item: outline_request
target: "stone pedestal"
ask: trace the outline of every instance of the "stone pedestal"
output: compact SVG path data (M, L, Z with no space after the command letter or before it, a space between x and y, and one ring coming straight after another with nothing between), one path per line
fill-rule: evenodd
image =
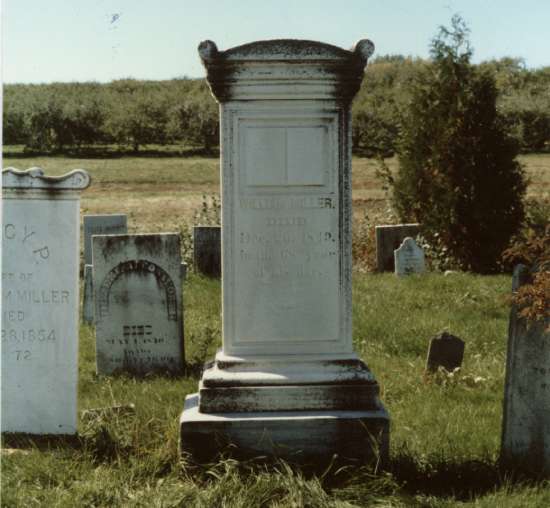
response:
M367 40L360 41L352 52L313 41L278 40L256 42L221 52L208 40L198 46L211 89L220 104L222 151L222 262L223 348L203 374L198 393L187 398L181 418L181 448L199 460L211 458L231 443L237 456L275 455L309 460L330 459L335 452L344 459L384 459L388 452L389 418L378 397L378 385L368 367L353 351L351 317L351 189L350 102L360 86L364 68L374 46Z

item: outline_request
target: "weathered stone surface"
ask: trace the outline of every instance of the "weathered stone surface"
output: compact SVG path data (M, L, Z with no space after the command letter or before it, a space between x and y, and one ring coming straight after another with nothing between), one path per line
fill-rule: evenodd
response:
M308 462L324 468L329 460L356 461L361 464L374 461L387 462L389 453L389 437L388 414L382 407L372 410L295 411L228 413L204 413L199 410L198 395L186 396L184 409L180 421L180 444L182 452L190 454L196 460L206 462L213 461L221 451L243 458L255 458L263 456L274 456L295 462Z
M398 248L406 237L414 237L418 235L420 231L420 224L400 224L398 225L380 225L375 227L376 247L377 270L380 272L385 271L394 271L394 250Z
M181 292L181 268L180 239L178 234L158 234L154 235L115 235L93 236L93 280L95 308L97 370L98 374L111 374L124 371L142 375L155 371L177 373L182 371L184 359Z
M207 70L210 87L221 105L223 262L222 306L223 347L202 377L197 398L189 397L181 419L181 450L201 454L201 442L216 450L217 438L235 443L238 455L274 454L282 446L292 453L302 450L304 457L331 457L333 453L357 458L372 454L370 432L382 451L387 450L389 418L378 398L378 385L368 368L353 351L351 324L351 160L349 140L350 102L360 84L372 44L361 40L352 52L312 41L279 40L256 42L221 52L208 40L198 48Z
M84 265L84 274L83 278L84 280L83 291L82 314L82 319L84 323L91 325L93 324L94 316L93 286L92 265Z
M84 215L83 218L84 242L84 263L92 265L92 241L91 239L93 235L126 234L127 232L127 216L123 214L109 214L105 215Z
M501 458L506 465L525 468L535 472L550 475L550 331L550 316L546 320L530 324L519 314L519 309L513 304L510 316L505 385ZM515 292L530 279L529 270L523 265L518 265L514 271L512 288Z
M194 248L194 267L197 272L212 277L219 278L221 275L221 226L196 226L193 228Z
M399 248L394 251L394 256L395 274L398 276L404 276L414 274L420 274L425 272L425 259L423 250L417 245L413 238L407 237L403 242Z
M431 339L427 356L426 367L426 372L433 372L442 367L451 372L457 368L461 367L464 354L465 344L463 340L446 332L444 332Z
M19 432L35 434L75 434L77 422L77 366L79 311L79 237L80 191L89 185L90 179L86 171L76 170L61 177L48 177L37 167L23 173L10 168L2 172L2 305L1 431L6 432Z

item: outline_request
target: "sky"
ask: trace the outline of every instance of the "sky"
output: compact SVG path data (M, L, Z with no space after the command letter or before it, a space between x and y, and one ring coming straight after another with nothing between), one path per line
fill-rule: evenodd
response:
M449 26L452 14L459 13L471 30L470 40L474 50L473 62L509 56L523 58L529 69L550 65L550 0L210 0L2 0L2 79L4 83L38 83L78 81L106 82L124 78L164 80L179 77L201 77L205 75L196 50L200 40L214 40L220 50L260 39L289 38L317 40L349 49L359 39L370 38L376 46L375 55L398 54L427 57L431 40L441 25Z

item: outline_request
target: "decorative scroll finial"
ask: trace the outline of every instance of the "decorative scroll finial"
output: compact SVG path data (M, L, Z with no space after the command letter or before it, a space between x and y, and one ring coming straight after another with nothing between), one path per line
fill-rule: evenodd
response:
M208 62L214 59L218 53L218 49L216 45L213 41L209 40L205 40L200 43L198 47L198 51L201 58L204 63Z
M2 170L2 184L5 189L12 188L17 188L22 189L27 188L57 190L82 190L88 187L91 181L90 175L85 170L77 169L63 175L57 176L46 176L41 168L37 167L33 167L25 171L21 171L15 168L10 167Z
M373 53L375 49L373 42L368 39L361 39L355 44L353 48L353 52L359 56L366 66L368 60Z

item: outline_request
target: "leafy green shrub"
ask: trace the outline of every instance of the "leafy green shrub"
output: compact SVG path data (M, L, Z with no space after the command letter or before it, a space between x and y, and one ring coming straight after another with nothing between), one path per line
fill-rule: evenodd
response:
M387 178L392 188L394 205L402 221L421 222L426 240L439 249L446 248L449 255L461 269L482 273L495 272L499 267L499 261L512 236L520 227L524 213L522 201L526 186L523 170L515 158L518 152L516 144L505 130L496 108L497 91L494 77L486 71L480 71L470 64L471 50L467 39L468 29L459 16L453 16L451 30L442 27L431 45L432 64L419 73L413 85L411 102L402 123L402 133L398 151L399 169L395 180L390 173Z

